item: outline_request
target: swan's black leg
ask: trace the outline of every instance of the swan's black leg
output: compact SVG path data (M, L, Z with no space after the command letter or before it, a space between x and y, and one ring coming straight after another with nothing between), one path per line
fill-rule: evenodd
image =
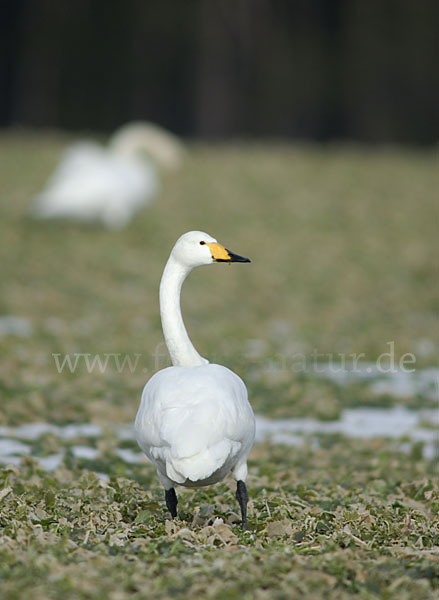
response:
M175 490L174 488L170 488L169 490L165 490L165 497L166 505L171 514L172 518L178 517L177 516L177 507L178 501Z
M241 479L237 483L236 497L238 502L240 506L242 518L242 529L247 531L247 511L248 495L245 483Z

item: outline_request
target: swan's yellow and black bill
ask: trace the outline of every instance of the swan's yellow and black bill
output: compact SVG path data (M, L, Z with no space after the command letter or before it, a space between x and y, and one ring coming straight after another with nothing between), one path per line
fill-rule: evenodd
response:
M251 261L250 259L236 254L227 249L218 243L207 243L211 251L212 257L215 262L225 262L229 263L234 262L246 262L250 263Z

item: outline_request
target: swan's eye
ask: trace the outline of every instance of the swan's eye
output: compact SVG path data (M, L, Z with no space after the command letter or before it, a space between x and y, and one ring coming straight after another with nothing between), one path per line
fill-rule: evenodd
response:
M205 241L200 241L200 245L205 245Z

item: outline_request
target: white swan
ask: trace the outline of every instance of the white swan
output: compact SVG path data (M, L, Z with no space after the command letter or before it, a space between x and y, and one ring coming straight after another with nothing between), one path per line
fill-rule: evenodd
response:
M163 332L173 365L156 373L145 386L135 422L136 439L147 457L156 467L158 476L165 489L166 504L173 518L177 516L177 499L174 486L200 487L218 482L230 471L237 482L236 496L241 508L243 529L247 529L247 506L248 498L245 483L247 472L247 459L254 440L255 430L255 420L244 383L235 373L223 366L211 364L196 351L187 334L180 311L180 291L185 278L195 267L220 262L250 262L250 260L230 252L209 235L198 231L193 231L180 236L172 250L163 273L160 286L160 309Z
M151 202L159 192L160 182L157 166L169 169L180 165L184 154L181 144L175 137L157 126L146 123L132 123L124 126L113 135L107 148L93 142L78 142L67 149L46 187L33 201L33 215L39 219L66 218L84 222L95 222L111 228L120 228L126 225L137 211Z

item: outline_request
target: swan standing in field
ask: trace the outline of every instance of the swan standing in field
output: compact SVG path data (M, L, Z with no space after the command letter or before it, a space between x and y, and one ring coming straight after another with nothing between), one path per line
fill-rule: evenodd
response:
M245 482L247 474L247 459L254 441L255 429L255 420L244 383L235 373L221 365L211 364L196 351L187 334L180 311L180 295L182 284L189 273L196 267L213 263L250 262L250 260L230 252L209 235L198 231L193 231L180 236L172 250L163 273L160 286L160 309L163 332L173 365L156 373L145 386L135 422L136 439L147 457L156 467L158 476L165 489L166 504L173 518L177 516L177 497L173 486L200 487L219 482L230 470L237 483L236 495L241 511L243 528L247 529L247 507L248 497Z
M33 215L41 219L64 218L85 222L99 223L109 228L120 228L126 225L136 212L153 201L160 188L159 168L172 169L180 166L184 155L183 147L176 137L155 125L147 123L133 123L124 126L113 135L107 148L91 141L78 142L67 149L46 187L34 200Z

